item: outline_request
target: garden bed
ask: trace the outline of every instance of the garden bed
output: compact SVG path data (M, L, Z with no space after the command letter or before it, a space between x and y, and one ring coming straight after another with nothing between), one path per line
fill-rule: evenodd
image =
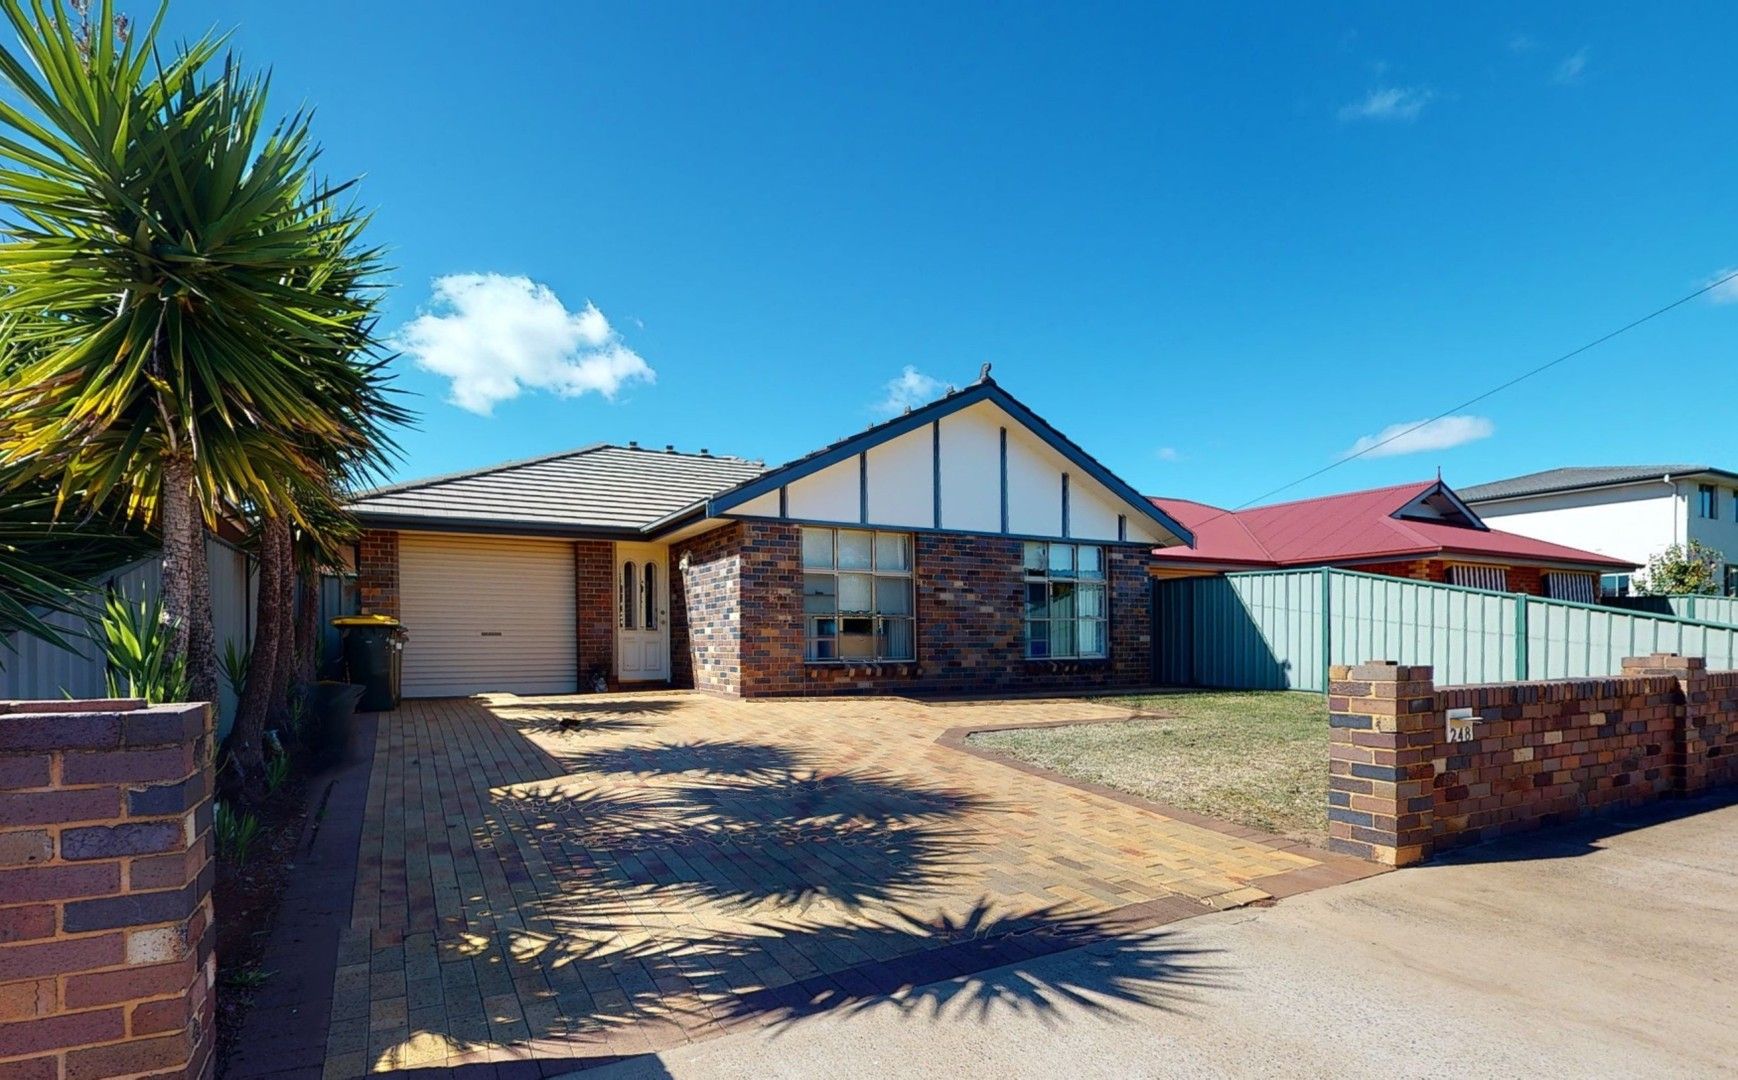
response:
M238 865L227 853L219 853L213 899L216 930L217 980L216 996L217 1072L221 1077L258 990L274 975L263 964L270 935L298 856L308 812L309 778L295 770L256 812L260 827L248 849L246 860Z
M983 732L970 736L970 744L1081 780L1097 783L1183 809L1325 847L1329 729L1325 699L1318 693L1242 692L1234 693L1192 693L1106 698L1104 702L1164 715L1117 722Z

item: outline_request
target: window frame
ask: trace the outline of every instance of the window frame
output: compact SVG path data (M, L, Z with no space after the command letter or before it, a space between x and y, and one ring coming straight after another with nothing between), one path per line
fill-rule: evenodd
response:
M1578 603L1592 604L1597 602L1600 594L1601 584L1600 576L1591 572L1577 571L1546 571L1542 576L1546 598ZM1585 582L1581 586L1570 590L1585 595L1559 595L1560 588L1571 581L1576 582Z
M1104 662L1110 660L1111 598L1107 545L1062 540L1048 541L1026 540L1020 545L1022 581L1019 600L1023 659L1036 662L1055 661ZM1100 652L1085 654L1080 650L1081 624L1097 624ZM1083 587L1096 589L1101 597L1097 616L1080 615L1080 598ZM1059 618L1052 614L1057 604L1057 586L1072 588L1072 614ZM1072 648L1066 653L1055 653L1056 624L1070 624ZM1080 574L1082 549L1096 550L1097 554L1096 576L1084 577ZM1041 586L1044 590L1044 616L1037 618L1032 617L1031 589ZM1044 654L1035 656L1033 649L1036 642L1033 630L1038 623L1044 624ZM1059 547L1071 549L1067 568L1058 566L1052 549ZM1043 549L1035 567L1030 556L1034 547Z
M804 664L809 665L878 665L917 663L916 534L905 531L843 525L802 525L799 534L799 564L802 575ZM840 567L842 535L860 533L869 537L868 566ZM843 578L867 578L869 608L846 611L839 606ZM842 655L847 621L866 620L871 655ZM809 611L809 602L810 594L810 577L831 578L832 612ZM882 610L882 581L903 583L908 610L904 612ZM810 565L810 536L830 533L829 566ZM898 656L883 653L891 637L886 628L903 623L910 655ZM904 568L882 567L884 537L894 537L902 547ZM822 642L830 643L832 655L818 655ZM831 633L820 633L819 626L831 621Z
M1497 592L1511 592L1508 581L1508 566L1484 563L1451 562L1447 564L1447 583L1458 587ZM1463 575L1486 580L1500 580L1500 584L1495 586L1484 583L1471 583L1457 579Z
M1698 516L1705 520L1718 520L1718 486L1711 484L1698 484Z

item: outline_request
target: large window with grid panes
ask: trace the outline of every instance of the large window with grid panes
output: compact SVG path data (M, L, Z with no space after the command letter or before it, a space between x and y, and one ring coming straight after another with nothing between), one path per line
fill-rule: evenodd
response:
M915 660L915 621L912 534L861 529L805 527L801 530L805 640L805 659L811 663L905 661Z
M1024 648L1027 659L1105 658L1108 654L1108 602L1104 548L1094 545L1054 542L1025 542L1023 558L1024 596Z

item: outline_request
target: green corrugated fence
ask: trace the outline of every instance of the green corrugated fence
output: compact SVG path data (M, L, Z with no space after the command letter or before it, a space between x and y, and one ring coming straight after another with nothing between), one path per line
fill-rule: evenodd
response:
M1686 595L1638 596L1607 598L1601 604L1651 614L1667 614L1693 620L1738 626L1738 598L1712 595Z
M1706 657L1710 669L1738 668L1738 626L1614 608L1330 569L1310 569L1155 581L1155 673L1160 683L1219 688L1325 690L1327 665L1378 659L1434 666L1438 685L1616 675L1624 657L1659 651Z

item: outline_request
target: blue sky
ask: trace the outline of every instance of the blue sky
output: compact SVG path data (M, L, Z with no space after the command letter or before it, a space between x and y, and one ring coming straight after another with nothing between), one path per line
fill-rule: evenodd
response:
M1335 460L1363 437L1434 414L1738 267L1738 83L1730 75L1738 12L1732 5L1342 5L1159 6L623 4L177 0L173 27L231 26L246 61L272 67L278 106L312 105L333 175L366 174L361 190L397 268L385 325L411 353L398 363L423 419L403 437L405 478L607 440L787 460L871 423L908 366L912 390L968 381L990 360L999 381L1143 491L1236 505ZM1463 485L1555 465L1688 460L1738 468L1738 439L1726 418L1738 323L1738 288L1707 298L1479 406L1435 441L1460 444L1355 461L1286 493L1293 497L1432 475Z

